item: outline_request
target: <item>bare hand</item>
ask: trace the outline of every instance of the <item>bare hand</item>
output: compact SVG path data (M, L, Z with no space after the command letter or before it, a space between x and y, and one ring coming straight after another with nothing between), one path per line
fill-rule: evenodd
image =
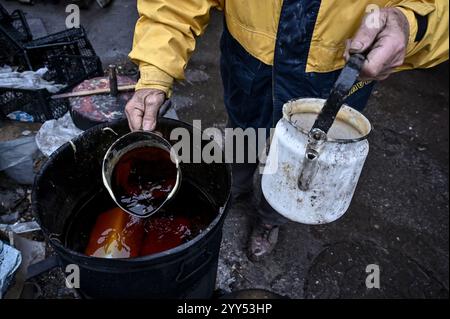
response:
M348 60L350 54L359 53L367 53L367 58L360 76L361 80L383 80L389 77L396 67L403 65L406 53L406 50L409 38L409 24L405 15L398 8L385 8L376 12L372 12L365 17L361 26L354 38L347 42L345 57Z
M131 131L141 130L148 131L153 131L156 127L159 110L165 100L166 96L164 92L156 89L142 89L137 91L136 91L133 97L127 104L125 110L128 120Z

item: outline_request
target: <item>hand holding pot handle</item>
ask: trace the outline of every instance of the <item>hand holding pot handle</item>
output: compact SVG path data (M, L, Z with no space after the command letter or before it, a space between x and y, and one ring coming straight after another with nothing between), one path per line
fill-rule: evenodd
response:
M365 17L361 26L354 38L348 41L345 54L345 58L348 60L351 54L360 53L365 53L367 57L360 76L361 80L383 80L387 78L393 73L395 69L403 65L405 58L410 32L408 20L399 8L384 8L380 10L369 14Z
M155 89L140 89L142 90L137 90L132 98L127 104L125 110L129 125L132 131L142 130L147 131L153 131L156 127L159 111L166 99L166 95L163 91Z

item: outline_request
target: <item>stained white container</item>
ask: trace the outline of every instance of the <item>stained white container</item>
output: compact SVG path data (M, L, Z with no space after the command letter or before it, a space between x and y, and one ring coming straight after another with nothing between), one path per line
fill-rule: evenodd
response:
M282 215L293 221L311 225L330 223L338 219L347 211L352 199L369 150L369 145L367 137L371 130L371 124L361 113L347 106L343 106L328 134L318 131L310 133L312 127L325 102L319 99L301 99L284 104L283 117L278 123L273 137L262 180L262 188L264 196L272 207Z

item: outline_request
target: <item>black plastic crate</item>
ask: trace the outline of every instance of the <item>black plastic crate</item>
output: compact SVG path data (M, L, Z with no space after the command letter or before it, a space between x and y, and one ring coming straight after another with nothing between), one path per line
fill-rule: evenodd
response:
M0 4L0 21L4 19L8 19L10 16L7 10Z
M79 83L88 78L103 75L103 70L100 58L96 54L83 28L75 28L60 32L41 38L32 41L27 44L25 48L30 65L32 69L36 69L45 66L50 69L46 78L61 84L65 84L70 87Z
M0 26L0 44L3 49L0 55L0 64L5 64L18 66L20 71L27 70L36 70L43 67L47 67L49 71L45 78L48 80L71 87L76 85L86 79L89 78L103 75L103 70L100 58L96 54L83 28L73 28L31 41L23 44L6 31Z
M29 70L30 68L26 53L21 44L16 41L15 39L10 36L10 33L6 32L0 25L0 66L5 65L15 66L19 67L19 70Z
M96 53L87 37L87 33L83 27L75 28L69 29L36 39L26 44L29 47L35 47L52 44L69 43L75 43L78 51L80 55L87 56L96 56Z
M5 8L0 5L0 26L10 34L16 41L24 43L32 40L32 36L31 31L27 22L24 12L20 10L16 10L9 14Z
M103 71L101 62L99 58L95 56L93 57L81 56L61 55L49 59L48 67L49 71L44 77L49 80L55 81L57 83L62 83L67 85L68 89L80 83L89 78L103 75Z
M0 115L3 119L10 113L17 111L22 111L32 116L33 116L35 122L44 122L47 120L60 118L62 116L69 110L69 102L65 99L54 100L50 98L50 94L46 89L38 90L26 90L14 89L0 88Z
M19 32L21 36L19 39L22 42L28 42L32 40L32 34L29 26L25 17L25 14L20 10L16 10L11 14L12 22L13 27Z
M23 70L29 69L29 64L27 60L26 54L23 48L23 44L30 41L32 39L32 35L23 12L19 10L14 11L11 15L0 5L0 65L6 64L18 66Z

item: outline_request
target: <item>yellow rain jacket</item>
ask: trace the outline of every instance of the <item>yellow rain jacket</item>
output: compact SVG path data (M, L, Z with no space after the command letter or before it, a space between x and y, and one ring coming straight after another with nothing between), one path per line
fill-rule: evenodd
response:
M269 65L273 64L274 52L283 0L138 0L139 19L136 26L133 48L129 57L139 65L141 76L137 88L157 88L169 93L175 79L183 79L186 65L195 47L195 38L203 33L209 21L211 8L216 8L224 11L227 26L231 34L252 56ZM406 61L400 69L427 68L438 64L448 59L449 43L449 0L322 0L319 9L309 49L306 67L306 72L326 73L340 69L345 63L343 57L346 40L354 36L369 5L376 5L380 7L398 7L406 16L410 25L410 36ZM426 32L419 42L415 41L418 30L417 16L427 16L427 25Z

